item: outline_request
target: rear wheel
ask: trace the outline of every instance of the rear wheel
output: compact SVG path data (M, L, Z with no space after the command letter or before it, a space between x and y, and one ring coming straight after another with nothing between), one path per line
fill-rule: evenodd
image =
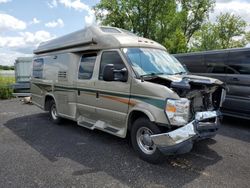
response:
M131 139L132 145L134 149L141 159L142 159L148 162L155 164L162 162L164 158L164 156L158 149L151 139L149 135L157 134L161 133L160 129L153 123L151 122L146 118L139 118L133 123L131 131Z
M58 114L55 101L53 100L52 99L49 103L49 112L51 121L56 124L60 124L62 119L60 119L62 118L58 116Z

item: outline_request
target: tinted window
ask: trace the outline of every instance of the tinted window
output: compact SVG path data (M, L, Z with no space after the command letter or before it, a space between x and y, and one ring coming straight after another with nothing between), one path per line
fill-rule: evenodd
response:
M78 79L90 79L92 77L94 66L96 59L97 54L95 53L93 54L85 54L82 56L80 64L79 69Z
M226 67L222 65L223 66L217 66L216 64L214 65L213 66L212 73L214 73L219 74L217 73L221 74L225 74L226 72Z
M125 66L122 59L121 58L118 52L114 51L109 51L107 52L103 52L101 60L99 75L99 79L102 80L103 78L103 73L104 67L108 64L114 64L114 68L117 70L121 70L121 69L125 68Z
M219 64L213 63L212 65L212 62L209 66L208 71L208 73L221 74L233 74L237 73L236 71L232 69L228 66L224 64Z
M43 78L43 74L44 60L41 58L37 59L36 58L33 62L33 78L37 78L39 79Z
M227 65L225 63L227 59L228 53L217 53L213 54L205 54L205 66L206 66L208 71L207 72L218 74L226 74L228 70L229 72Z
M250 74L250 52L230 52L229 54L228 65L230 68L239 74Z
M188 70L189 71L193 73L202 73L206 72L206 67L204 65L204 60L203 55L193 55L189 54L191 55L181 56L176 56L177 59L184 65L185 65Z

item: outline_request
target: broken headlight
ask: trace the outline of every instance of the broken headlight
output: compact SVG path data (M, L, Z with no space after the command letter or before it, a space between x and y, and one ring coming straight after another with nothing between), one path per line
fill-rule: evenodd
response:
M179 99L168 99L166 104L165 111L169 120L172 125L177 125L179 126L187 124L189 119L190 107L190 101L186 98L181 98Z

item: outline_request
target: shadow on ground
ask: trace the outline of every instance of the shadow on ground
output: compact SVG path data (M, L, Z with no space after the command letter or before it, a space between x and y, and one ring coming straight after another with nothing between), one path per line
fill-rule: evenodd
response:
M205 171L208 166L213 165L223 159L217 153L209 148L209 144L214 144L215 140L206 140L195 144L191 153L172 157L168 157L164 163L159 165L151 165L139 159L135 154L126 139L121 139L111 135L98 131L93 131L77 126L75 122L69 121L65 121L62 126L55 125L50 122L46 113L41 113L9 120L5 125L6 127L53 163L61 157L67 158L81 164L84 168L72 171L72 176L81 176L85 174L99 172L104 172L111 176L120 182L129 186L144 187L148 184L165 187L180 187L192 181L201 175L208 176Z
M223 117L223 124L220 129L218 133L219 134L224 136L229 137L247 142L250 142L250 120L243 119L231 117L224 116L226 117ZM236 130L237 128L237 132Z

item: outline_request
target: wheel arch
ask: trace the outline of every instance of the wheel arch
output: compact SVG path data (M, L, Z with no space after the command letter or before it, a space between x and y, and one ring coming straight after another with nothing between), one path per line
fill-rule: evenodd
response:
M142 117L144 117L148 119L153 122L155 121L155 119L151 113L145 110L140 110L136 109L132 111L129 114L127 122L128 126L128 131L130 131L133 123L134 121Z
M47 94L46 96L45 94L44 103L44 109L45 111L49 111L49 102L52 100L54 100L56 104L56 102L55 97L51 94Z

